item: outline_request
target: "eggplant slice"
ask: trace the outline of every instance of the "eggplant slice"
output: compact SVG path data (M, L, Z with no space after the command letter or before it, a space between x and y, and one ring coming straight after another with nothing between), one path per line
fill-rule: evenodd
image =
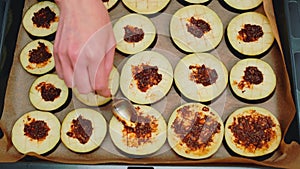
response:
M94 150L100 146L104 139L106 135L107 131L107 126L106 121L102 114L95 110L88 108L78 108L68 113L64 119L62 123L61 132L61 139L64 145L69 149L75 152L80 153L86 153Z
M216 111L209 107L200 103L187 103L175 109L169 119L168 126L168 140L169 144L176 153L181 156L186 158L193 159L202 159L207 158L211 156L216 153L220 146L221 146L224 134L224 128L222 120Z
M128 54L135 54L142 51L146 49L152 44L155 39L156 35L156 29L154 25L151 20L147 17L139 14L129 14L122 17L114 24L113 29L117 43L117 44L116 48L123 53Z
M210 101L214 99L220 95L225 89L227 85L228 81L228 72L224 64L217 58L213 55L208 53L196 53L194 54L190 54L181 59L176 66L174 72L174 77L175 83L180 92L186 97L192 100L196 101L205 102Z
M139 105L134 105L137 113L134 117L137 121L136 127L129 127L124 125L123 123L113 116L109 124L109 130L111 138L115 146L123 152L129 155L133 155L138 157L141 156L151 155L160 149L166 141L167 133L166 131L167 127L166 123L163 117L160 112L153 108L149 106Z
M228 146L232 151L240 155L248 157L257 157L269 154L277 149L281 141L281 132L280 125L276 117L269 111L263 108L259 107L242 107L232 113L228 118L225 125L225 139Z
M189 53L210 51L217 47L222 39L223 35L223 25L218 15L214 11L207 7L203 5L190 5L185 7L184 7L175 12L171 19L170 24L170 34L172 39L177 46L182 50Z
M272 45L274 41L274 37L269 21L266 16L257 12L247 12L238 15L231 20L228 25L227 30L227 34L228 40L233 49L242 54L248 56L257 56L262 54L266 52Z
M60 134L59 134L61 126L60 122L56 116L49 112L46 112L34 110L26 113L19 118L15 123L12 130L12 142L14 146L20 153L25 154L32 152L39 154L44 154L52 150L58 143L60 139Z
M58 7L54 2L48 1L43 1L35 4L30 7L25 13L22 22L23 26L27 32L31 35L35 37L46 37L51 35L55 33L57 29L58 25L60 12Z
M120 87L123 94L130 100L136 103L141 104L150 104L158 101L163 98L167 94L170 89L172 85L173 79L173 70L171 65L168 59L160 53L152 51L143 51L134 55L128 59L122 69L120 79Z
M47 40L39 39L31 42L26 45L22 50L20 56L20 61L23 68L28 72L32 74L41 75L47 73L55 68L55 63L53 53L53 44Z

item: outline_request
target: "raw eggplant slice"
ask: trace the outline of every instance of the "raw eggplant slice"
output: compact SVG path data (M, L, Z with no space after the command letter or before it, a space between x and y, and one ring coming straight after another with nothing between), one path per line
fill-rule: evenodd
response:
M232 68L230 72L230 85L234 93L239 97L243 99L250 100L258 100L263 99L271 95L274 90L276 86L276 76L271 66L266 62L260 59L248 58L250 59L244 59L237 62Z
M202 159L207 158L213 155L219 148L221 146L224 134L224 128L222 120L216 111L209 107L200 103L187 103L175 109L169 119L168 126L168 142L171 147L177 154L186 158L193 159Z
M156 36L156 29L154 25L151 20L147 17L139 14L129 14L122 17L114 24L113 29L117 43L117 44L116 48L120 51L126 54L135 54L144 50L148 48L153 42Z
M227 30L227 34L228 40L231 46L238 52L244 55L249 56L257 56L262 54L268 50L272 45L274 41L274 37L269 21L266 16L257 12L247 12L238 15L231 20L228 25Z
M170 24L170 34L172 39L177 46L182 50L186 52L202 52L209 51L217 47L222 39L223 35L223 25L218 15L211 9L203 5L191 5L182 8L175 12L171 19Z
M181 59L176 66L174 72L174 80L177 87L182 94L186 97L192 100L196 101L205 102L213 100L217 97L223 92L227 85L228 81L228 72L224 64L217 58L213 55L208 53L193 53L195 54L190 54Z
M238 10L248 10L253 9L259 6L263 1L264 0L249 0L251 1L245 0L224 0L225 3L231 7Z
M37 3L33 5L28 9L24 15L22 22L23 26L27 32L33 36L38 37L45 37L51 35L55 33L58 25L60 12L58 6L53 2L47 1L43 1Z
M20 61L23 68L28 72L32 74L41 75L47 73L55 68L55 63L53 53L53 44L47 40L39 39L31 42L26 45L22 50L20 54Z
M25 154L32 152L39 154L44 154L52 150L56 146L60 139L60 134L59 134L61 126L60 122L56 116L49 112L38 111L31 111L26 113L19 118L15 123L12 129L12 142L14 146L20 153Z
M61 132L61 139L64 145L69 149L75 152L80 153L86 153L96 149L100 146L106 135L107 131L107 126L106 121L102 114L95 110L87 108L80 108L73 110L67 114L62 123Z
M167 134L166 130L167 126L165 121L161 114L155 109L149 106L138 105L134 105L137 112L136 119L137 119L137 123L136 127L126 127L123 123L113 116L109 124L109 130L111 138L115 146L124 152L130 155L141 156L151 155L157 151L162 147L166 140Z
M171 65L168 59L160 53L152 51L143 51L134 55L127 60L121 71L120 82L120 87L123 94L130 100L136 103L141 104L150 104L158 101L163 98L167 94L170 89L172 85L173 79L173 70Z
M80 94L76 88L73 88L72 90L77 99L79 100L83 103L89 106L100 106L105 104L111 100L111 97L104 97L94 93L95 92L91 92L87 94ZM119 73L118 71L114 66L110 74L109 81L109 87L112 95L114 95L117 93L119 86Z
M64 81L61 79L55 74L47 74L37 78L33 83L30 89L29 96L30 101L34 107L40 110L49 111L53 111L58 109L63 106L67 102L69 93L69 90Z
M225 125L225 139L228 146L231 150L240 155L248 157L256 157L266 155L276 150L279 145L281 141L281 132L280 125L276 117L269 111L263 108L259 107L242 107L232 113L228 118Z

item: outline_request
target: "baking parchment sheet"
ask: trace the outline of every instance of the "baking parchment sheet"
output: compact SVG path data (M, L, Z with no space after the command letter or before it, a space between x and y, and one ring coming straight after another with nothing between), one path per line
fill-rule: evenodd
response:
M139 158L130 158L118 150L113 144L108 131L106 137L100 147L92 152L84 154L75 153L69 150L60 142L54 150L42 156L33 153L29 154L44 160L63 163L84 164L109 164L113 163L122 164L154 164L179 165L222 164L256 164L268 166L287 168L298 168L300 164L300 147L298 143L294 142L287 144L283 141L278 149L272 155L267 158L261 159L253 159L236 156L233 156L223 144L217 152L212 157L201 160L191 160L178 156L171 148L166 141L163 147L157 152L147 157ZM249 103L243 102L232 95L229 85L220 97L207 104L217 111L224 121L231 112L241 107L250 105L263 107L271 111L279 120L281 127L284 136L296 112L291 93L290 85L283 57L273 9L272 0L264 0L263 3L256 11L266 14L272 25L276 40L271 49L262 59L271 65L275 72L277 77L277 85L274 94L267 100L261 103ZM0 162L15 162L25 157L13 147L11 141L11 130L15 122L20 116L29 111L35 110L28 98L29 89L32 83L38 76L32 75L26 72L21 66L19 59L19 55L23 47L32 40L22 26L21 24L17 41L13 63L8 83L5 99L5 103L2 117L0 123L1 128L4 132L4 136L0 141ZM150 50L158 51L166 56L169 60L174 68L179 59L187 55L175 47L169 35L169 23L172 16L175 12L183 6L178 0L171 0L167 7L160 13L148 16L154 23L157 29L157 39L154 45ZM173 86L165 98L156 103L151 105L155 108L160 111L167 122L170 115L175 108L189 101L181 97L175 86ZM241 59L231 53L226 44L224 34L223 39L216 49L210 52L219 58L225 65L229 72L232 66ZM225 30L230 20L239 14L225 9L218 0L212 0L207 6L215 11L221 19ZM73 96L68 105L63 109L55 113L61 122L68 112L76 108L87 107L79 101ZM131 12L119 1L116 7L110 10L110 14L112 22L125 15ZM111 102L105 105L98 107L90 107L102 113L106 119L108 123L113 114L110 112ZM115 58L115 65L121 70L122 64L129 57L117 52ZM24 12L33 4L37 2L36 0L26 0L24 8Z

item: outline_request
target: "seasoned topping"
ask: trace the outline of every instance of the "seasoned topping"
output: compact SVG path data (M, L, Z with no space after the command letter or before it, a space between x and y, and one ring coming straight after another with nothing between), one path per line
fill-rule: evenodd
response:
M56 15L48 6L46 7L41 9L37 12L35 12L33 17L32 18L33 23L38 27L46 28L50 28L51 23L56 21L57 19Z
M244 74L243 79L238 83L238 87L241 91L242 90L246 87L247 88L253 89L253 85L257 85L263 82L263 75L262 73L257 67L253 66L248 66L244 72Z
M255 152L256 149L266 149L269 147L268 143L273 139L276 137L276 133L272 128L276 126L276 125L272 120L270 116L267 116L260 114L254 110L251 110L251 114L237 117L234 117L234 120L232 124L228 127L231 131L233 134L235 143L240 145L250 152Z
M144 64L143 64L136 66L132 66L132 71L133 77L137 84L137 87L143 92L145 92L150 88L155 85L158 85L159 83L162 79L162 74L159 74L158 71L158 67L156 66L152 66Z
M29 62L32 63L37 64L37 67L42 67L46 65L49 61L49 60L52 56L51 52L49 52L49 50L47 46L43 43L42 42L38 42L39 47L38 45L37 49L33 49L29 51ZM27 66L27 68L31 68L31 66Z
M210 25L205 21L201 19L196 19L193 17L192 17L189 19L189 23L186 24L187 30L189 32L193 35L198 38L200 38L206 33L210 31L211 29Z
M256 41L261 37L262 37L264 33L263 32L262 27L258 25L245 24L243 28L237 33L239 34L238 37L239 39L245 42L252 42Z
M213 138L216 133L220 133L221 129L221 124L215 119L211 116L207 115L200 111L198 112L193 112L190 110L190 106L185 106L177 110L177 114L176 118L172 124L171 128L172 127L174 131L181 140L183 144L187 144L185 145L190 148L191 151L202 150L203 150L208 146L210 146L213 142Z
M57 88L52 84L50 83L42 82L40 83L35 87L37 91L41 92L41 94L42 98L46 101L53 101L60 96L61 90L62 89Z
M41 141L43 141L48 135L48 131L49 133L50 129L45 121L40 120L36 120L33 118L28 117L27 119L29 122L25 124L24 125L24 135L25 135L34 140Z
M156 132L158 127L158 123L157 119L153 116L148 115L146 116L140 111L140 107L138 107L136 108L137 114L135 117L132 117L131 121L137 121L137 125L134 127L130 127L126 126L123 122L124 127L122 133L123 131L123 136L124 140L128 146L133 147L137 147L143 144L150 143L151 143L151 138L154 132L155 133Z
M195 65L190 65L189 68L192 72L190 75L190 79L194 81L194 82L198 84L202 84L204 86L208 86L214 83L215 83L218 78L218 75L215 69L211 69L206 67L204 64L201 66L197 64Z
M66 133L69 137L76 138L82 144L84 144L88 142L93 131L92 122L90 120L86 119L85 119L80 115L77 119L73 119L72 122L71 126L70 131Z
M142 29L140 28L128 25L124 27L125 33L124 37L124 41L125 41L129 43L135 43L140 41L143 40L144 36L144 33Z

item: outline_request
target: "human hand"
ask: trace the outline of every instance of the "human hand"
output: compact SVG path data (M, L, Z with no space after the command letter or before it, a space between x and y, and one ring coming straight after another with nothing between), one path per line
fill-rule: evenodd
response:
M66 0L55 0L60 9L60 18L54 44L54 55L57 73L65 82L68 87L75 88L81 93L95 92L100 95L107 97L111 95L110 91L108 88L109 75L113 65L114 53L116 44L109 16L105 7L102 3L102 1L96 0L74 0L70 1Z

